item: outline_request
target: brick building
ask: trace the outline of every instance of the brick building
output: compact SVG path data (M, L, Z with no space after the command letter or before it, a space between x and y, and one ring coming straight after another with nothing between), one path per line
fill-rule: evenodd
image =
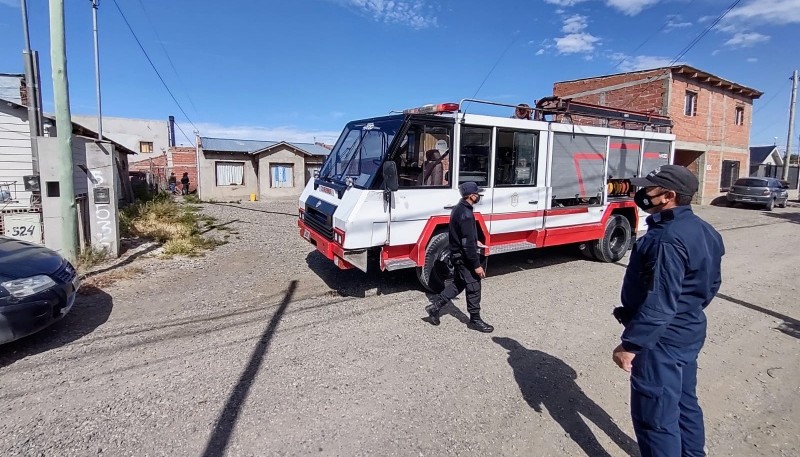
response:
M190 192L196 192L198 182L197 173L197 153L195 147L189 147L175 146L168 149L161 155L138 161L130 164L130 172L147 172L162 190L167 188L167 180L171 172L175 174L179 183L184 172L188 173L190 181Z
M725 193L734 180L749 173L749 140L754 100L762 96L761 92L685 65L669 67L554 83L553 94L559 97L606 106L669 116L674 122L673 132L676 136L675 163L689 168L698 176L701 186L695 201L705 205Z

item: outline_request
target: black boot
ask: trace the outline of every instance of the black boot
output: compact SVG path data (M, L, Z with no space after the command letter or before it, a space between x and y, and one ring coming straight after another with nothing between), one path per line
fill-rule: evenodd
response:
M475 314L471 314L470 320L467 326L471 329L476 330L483 333L490 333L494 331L494 327L490 325L483 321L478 313L473 313Z
M440 324L440 320L439 315L441 307L437 301L433 301L435 302L426 306L425 309L429 316L429 321L432 325L437 326Z

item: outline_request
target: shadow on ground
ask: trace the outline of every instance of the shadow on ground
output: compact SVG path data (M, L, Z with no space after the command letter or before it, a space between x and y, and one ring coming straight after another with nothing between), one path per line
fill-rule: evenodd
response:
M777 211L767 212L766 211L762 214L771 218L778 219L784 221L793 223L800 224L800 212L775 212Z
M423 289L419 282L414 268L381 272L377 265L371 266L370 271L365 273L357 269L341 270L322 254L316 250L309 253L306 259L309 269L322 279L329 288L336 291L339 295L362 298L367 296L367 291L375 289L378 295L383 295ZM516 272L540 268L585 259L578 251L576 247L570 245L489 256L487 272L489 278ZM445 308L442 313L447 314L449 309Z
M39 332L16 341L0 346L0 368L8 366L27 357L52 350L72 343L90 334L108 320L113 308L113 300L111 296L100 289L93 289L89 295L78 295L72 309L64 318Z
M511 367L523 397L533 410L543 414L543 407L568 435L587 455L595 457L611 456L607 450L603 448L583 418L593 423L629 456L635 457L640 455L635 441L622 431L609 415L581 390L576 382L577 374L570 366L558 358L541 351L526 348L514 339L494 336L492 340L508 351L508 362Z

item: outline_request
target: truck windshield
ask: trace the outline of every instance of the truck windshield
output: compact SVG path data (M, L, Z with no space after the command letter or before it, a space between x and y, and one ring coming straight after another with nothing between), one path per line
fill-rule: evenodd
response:
M344 183L347 177L352 178L354 187L368 188L374 179L386 154L387 150L393 139L403 124L404 116L399 115L360 121L355 121L348 124L342 133L320 172L320 178Z

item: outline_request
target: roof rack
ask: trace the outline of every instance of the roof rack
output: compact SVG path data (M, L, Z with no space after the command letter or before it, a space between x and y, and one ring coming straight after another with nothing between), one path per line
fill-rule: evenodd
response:
M643 127L664 128L672 129L673 123L668 116L664 116L585 103L553 96L549 96L535 102L535 107L525 105L523 109L530 110L534 120L547 121L553 121L557 119L547 119L546 116L563 116L572 121L572 116L593 118L603 120L607 124L613 121L620 122L625 129L629 123ZM474 99L462 99L460 103L461 108L460 112L466 114L466 103L470 103L517 108L524 105L511 104Z
M610 121L618 121L623 124L630 123L647 126L673 128L673 124L670 117L627 110L575 101L571 99L562 99L558 97L546 97L536 102L535 116L539 120L546 120L544 116L551 115L557 116L562 115L569 118L573 115L588 117Z

